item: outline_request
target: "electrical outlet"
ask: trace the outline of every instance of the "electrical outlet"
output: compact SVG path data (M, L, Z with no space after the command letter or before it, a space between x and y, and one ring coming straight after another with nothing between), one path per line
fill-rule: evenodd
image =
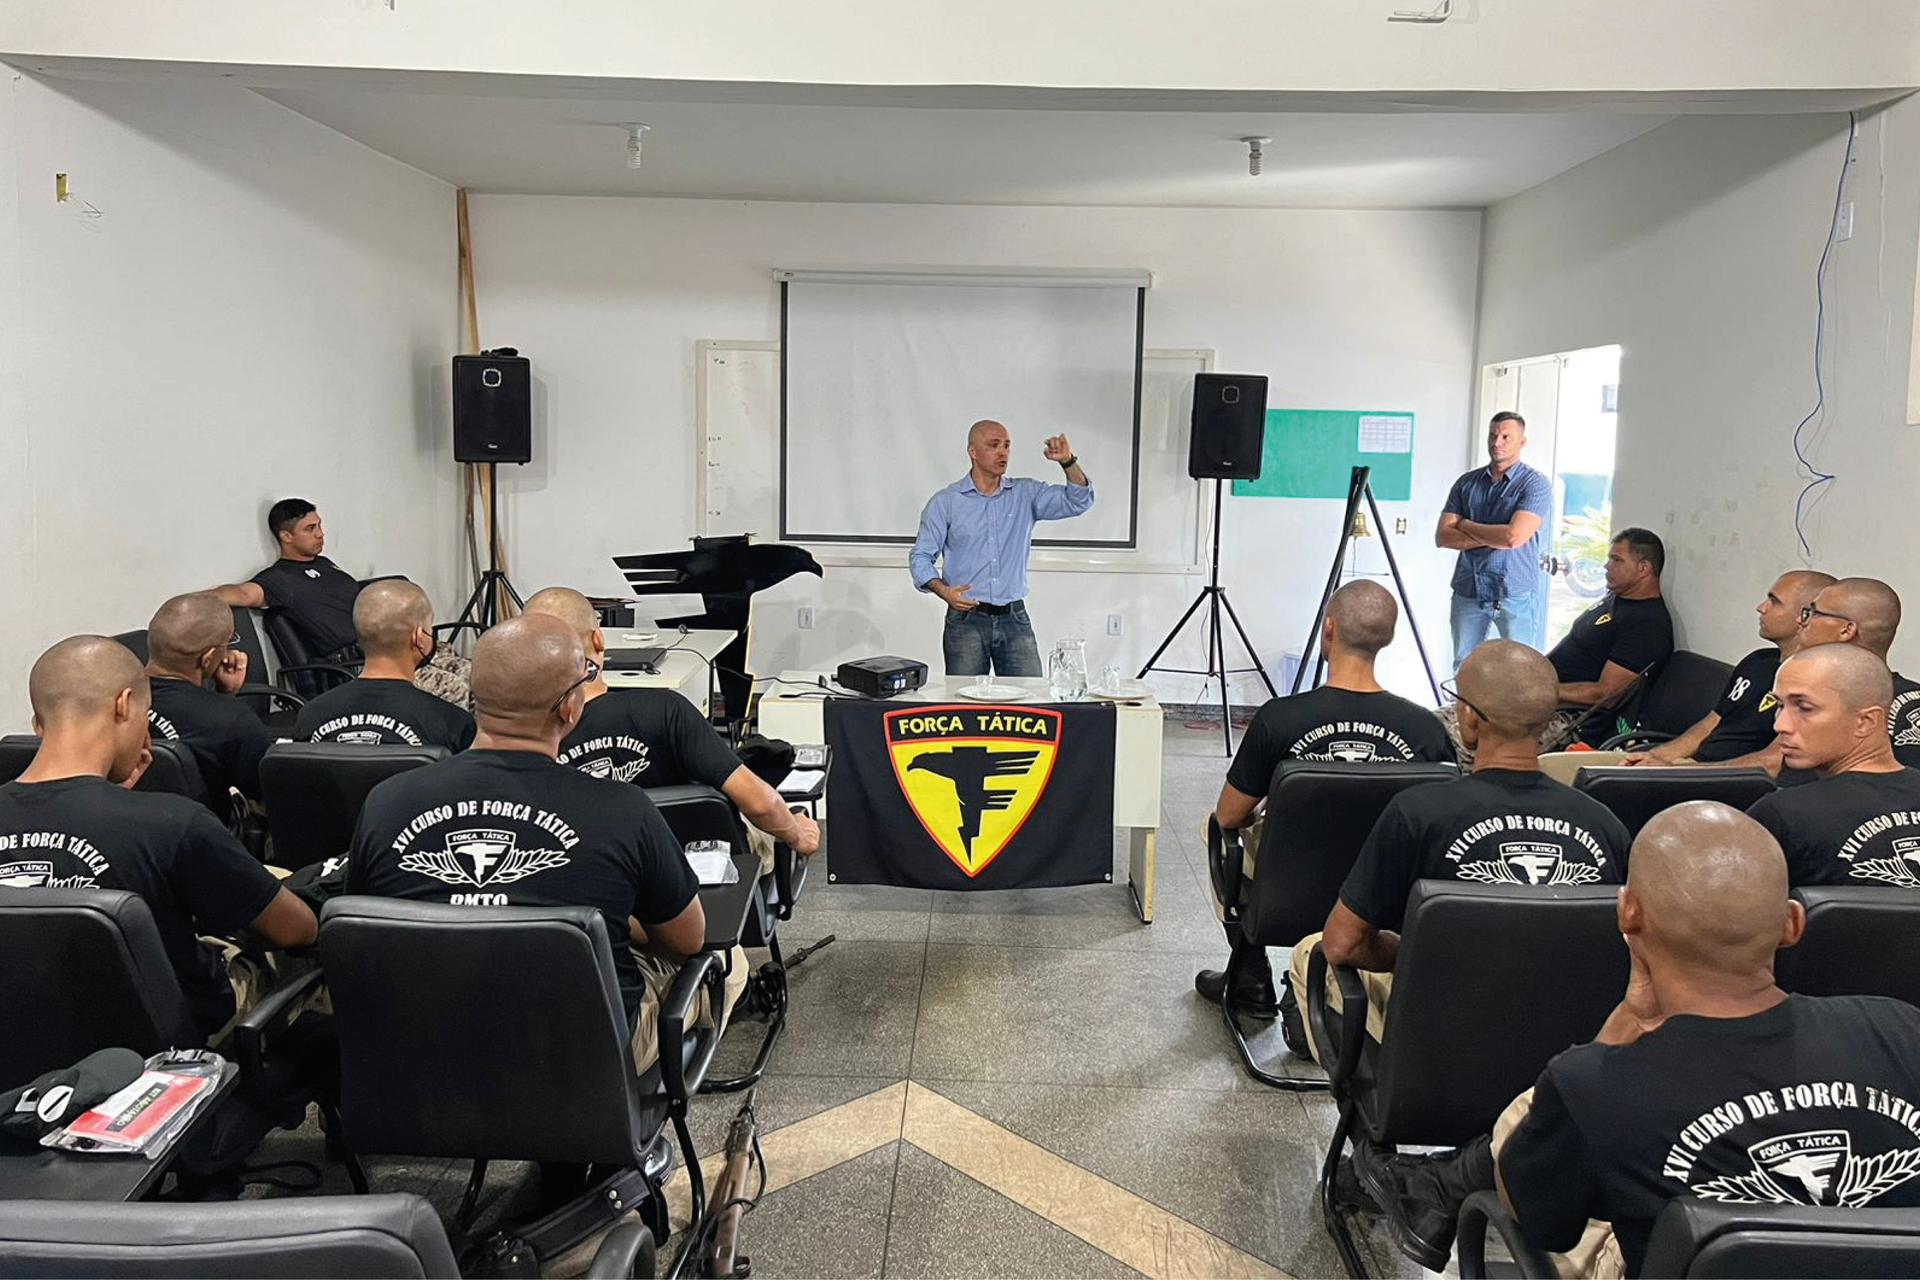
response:
M798 611L798 629L813 629L815 621L815 610L811 607L800 607Z
M1835 239L1838 243L1850 240L1853 234L1854 220L1854 204L1851 200L1841 204L1836 220Z
M1106 631L1109 636L1120 636L1122 632L1122 614L1108 614L1106 625Z
M1406 534L1408 525L1407 519L1403 517L1397 517L1394 523L1394 532L1397 534Z

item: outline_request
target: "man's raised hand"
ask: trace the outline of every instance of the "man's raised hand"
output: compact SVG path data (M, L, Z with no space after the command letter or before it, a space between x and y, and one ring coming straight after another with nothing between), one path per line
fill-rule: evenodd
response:
M1060 465L1064 463L1074 455L1066 437L1062 435L1054 435L1044 441L1045 458Z

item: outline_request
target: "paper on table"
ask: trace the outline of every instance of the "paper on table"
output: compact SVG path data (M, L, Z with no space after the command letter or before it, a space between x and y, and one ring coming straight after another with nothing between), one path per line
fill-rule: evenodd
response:
M818 788L825 776L824 771L815 769L793 769L775 790L781 793L808 793Z
M1411 452L1412 417L1402 415L1361 415L1358 420L1358 452L1365 453L1403 454Z
M739 873L728 851L704 851L688 850L686 855L700 885L704 887L738 883Z

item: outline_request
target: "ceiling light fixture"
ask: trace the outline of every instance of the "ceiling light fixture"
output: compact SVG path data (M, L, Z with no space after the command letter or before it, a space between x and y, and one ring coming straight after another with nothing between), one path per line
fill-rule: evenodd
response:
M626 164L629 169L638 169L642 167L643 136L651 129L649 125L642 123L623 123L619 127L624 128L628 135L626 147Z
M1245 136L1240 139L1249 147L1248 162L1248 171L1251 176L1261 176L1263 165L1263 146L1273 140L1268 136Z

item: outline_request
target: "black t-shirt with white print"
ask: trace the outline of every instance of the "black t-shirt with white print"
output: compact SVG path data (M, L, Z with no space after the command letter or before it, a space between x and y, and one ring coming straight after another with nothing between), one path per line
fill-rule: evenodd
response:
M1371 831L1341 889L1340 900L1360 918L1379 930L1399 931L1413 884L1424 879L1543 887L1620 883L1631 839L1618 818L1596 800L1537 772L1484 768L1458 780L1410 788L1393 797Z
M1774 677L1781 660L1778 648L1770 645L1750 652L1737 664L1714 709L1720 720L1692 756L1700 763L1720 762L1758 751L1770 746L1775 737L1774 714L1778 704L1773 691Z
M312 742L341 742L365 745L437 745L457 753L472 744L476 725L470 713L401 679L361 677L331 689L304 705L295 721L294 739Z
M659 689L612 690L587 703L579 723L561 744L559 762L595 777L653 787L700 783L720 789L742 762L692 703L675 691Z
M1638 674L1650 666L1662 665L1674 650L1672 619L1663 597L1626 600L1610 595L1580 615L1567 634L1547 655L1562 683L1596 682L1609 661Z
M1770 831L1785 850L1791 885L1878 884L1920 890L1920 770L1905 767L1890 773L1847 772L1776 791L1755 802L1747 813Z
M184 743L194 756L209 791L209 803L217 814L227 813L229 787L250 799L261 799L260 762L273 739L261 718L236 698L178 678L156 677L151 679L150 732L156 737Z
M602 911L628 1016L637 1013L643 992L639 970L627 942L629 915L645 926L671 922L693 899L699 887L680 844L643 790L592 778L537 753L476 749L387 780L371 790L356 829L347 870L347 891L420 901L479 906L588 906Z
M0 786L0 888L97 888L129 891L144 899L201 1037L215 1034L235 1013L234 996L219 955L199 941L198 934L226 934L247 926L263 912L278 892L278 882L205 808L181 796L128 791L96 776L33 783L13 782Z
M1903 764L1913 768L1920 768L1920 685L1896 672L1893 676L1894 692L1888 723L1896 757Z
M352 619L353 606L362 585L360 581L339 568L325 555L306 561L282 558L255 574L251 580L262 588L266 606L281 611L310 648L312 658L321 659L358 642Z
M1257 712L1229 769L1226 781L1245 796L1265 797L1279 763L1293 759L1358 762L1455 762L1456 755L1442 722L1434 712L1388 692L1361 692L1324 686L1308 692L1271 699Z
M1683 1194L1721 1203L1894 1207L1920 1205L1920 1010L1889 998L1790 996L1769 1010L1743 1018L1673 1017L1629 1045L1580 1045L1552 1059L1535 1088L1530 1113L1498 1154L1501 1176L1520 1223L1536 1247L1570 1249L1592 1218L1612 1223L1630 1276L1639 1275L1653 1222L1667 1202Z

